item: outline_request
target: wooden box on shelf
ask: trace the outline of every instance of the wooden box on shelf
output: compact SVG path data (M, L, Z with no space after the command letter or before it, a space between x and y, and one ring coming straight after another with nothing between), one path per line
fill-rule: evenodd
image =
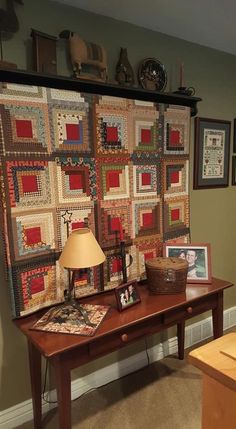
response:
M57 74L57 66L56 47L56 43L57 37L53 36L40 32L36 30L32 29L31 34L33 42L33 60L34 70L40 73L53 74Z

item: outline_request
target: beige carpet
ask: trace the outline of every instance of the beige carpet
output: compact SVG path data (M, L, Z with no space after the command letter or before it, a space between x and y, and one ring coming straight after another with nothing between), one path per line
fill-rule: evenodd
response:
M180 361L174 356L170 356L132 374L86 394L72 403L72 415L73 429L172 429L200 429L201 401L201 373L195 368L188 364L186 360ZM44 429L57 429L58 425L56 409L50 412L44 419ZM18 429L33 429L33 422L20 425Z

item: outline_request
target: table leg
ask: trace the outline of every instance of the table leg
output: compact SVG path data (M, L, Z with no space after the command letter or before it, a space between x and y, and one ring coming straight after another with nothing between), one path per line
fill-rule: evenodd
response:
M212 310L213 327L213 331L214 339L218 338L223 335L223 291L217 293L217 306L216 308Z
M177 330L178 348L178 356L180 360L183 360L184 358L184 350L185 332L185 323L186 322L182 321L178 323L177 324Z
M59 429L71 429L71 377L70 370L67 369L65 364L58 359L53 365L55 370L55 375L57 395L58 404L59 422Z
M41 380L41 354L37 348L29 341L28 342L29 363L30 369L31 385L32 395L32 399L34 419L34 429L42 429L42 402L41 397L42 393Z

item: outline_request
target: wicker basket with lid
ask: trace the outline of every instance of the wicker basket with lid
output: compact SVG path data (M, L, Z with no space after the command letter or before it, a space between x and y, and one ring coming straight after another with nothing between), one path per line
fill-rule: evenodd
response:
M187 261L180 258L174 257L159 257L157 258L150 259L145 262L147 276L148 286L150 291L155 294L173 294L178 293L185 292L187 279L188 265Z

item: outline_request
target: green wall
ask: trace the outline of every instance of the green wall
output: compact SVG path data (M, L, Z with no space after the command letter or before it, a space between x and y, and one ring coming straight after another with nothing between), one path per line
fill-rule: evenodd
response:
M32 69L31 28L56 36L64 29L76 31L87 40L103 44L107 51L109 60L109 80L114 81L115 66L118 58L120 47L126 47L131 64L136 72L139 62L146 57L156 57L165 64L169 78L167 91L176 89L178 85L178 63L184 62L186 86L195 86L196 94L204 100L199 104L199 116L229 120L236 118L236 57L162 34L111 19L88 13L45 0L24 0L24 6L16 6L21 30L3 45L5 60L17 63L19 69ZM191 181L190 185L192 242L210 242L212 247L212 264L214 276L226 279L236 283L235 252L236 231L235 226L236 198L236 188L230 186L224 189L202 190L192 190L192 161L191 164ZM6 409L31 397L29 382L26 341L13 325L10 315L10 300L4 275L2 250L1 249L0 268L0 369L1 373L0 410ZM58 74L71 75L66 42L58 40ZM126 350L112 355L82 369L80 375L94 369L94 365L101 367L133 352L134 348ZM235 290L232 288L225 293L225 309L236 305ZM193 161L193 128L192 126L191 159ZM142 347L141 343L134 346L135 351ZM79 371L73 376L78 376Z

